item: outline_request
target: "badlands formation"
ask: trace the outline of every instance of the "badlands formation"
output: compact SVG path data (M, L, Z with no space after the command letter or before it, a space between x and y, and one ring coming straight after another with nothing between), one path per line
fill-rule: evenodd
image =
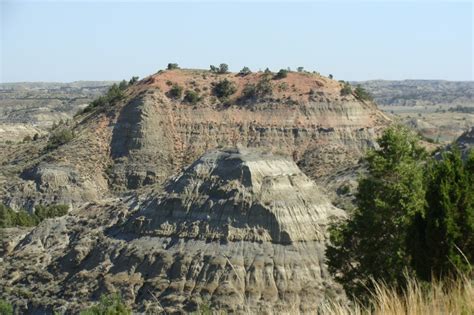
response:
M329 188L320 186L341 172L347 174L367 149L374 146L377 134L390 122L372 102L358 99L352 94L341 96L342 83L315 74L290 72L287 77L265 79L266 74L215 74L199 70L175 70L159 72L127 87L123 98L111 105L95 108L80 115L68 126L75 136L71 141L52 149L47 147L47 138L7 148L1 156L0 182L2 202L10 207L30 209L39 204L66 204L70 206L69 215L44 221L34 228L5 228L0 259L0 296L19 304L24 313L60 312L75 313L95 301L103 294L118 292L134 310L154 312L190 312L207 303L214 308L232 312L270 313L314 313L320 303L329 298L345 298L341 288L334 283L326 269L324 253L328 223L345 218L345 211L332 205L326 194ZM224 98L213 95L218 84L224 80L231 81L235 92ZM194 103L171 92L177 86L200 95ZM246 94L249 86L259 86L263 79L271 88L264 93Z

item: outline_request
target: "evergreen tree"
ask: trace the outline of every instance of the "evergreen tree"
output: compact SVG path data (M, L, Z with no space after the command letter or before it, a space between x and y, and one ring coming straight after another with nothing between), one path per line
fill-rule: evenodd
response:
M470 271L470 265L474 260L474 150L468 157L466 163L462 160L460 150L454 146L453 149L444 153L441 160L432 160L427 169L426 180L426 196L427 206L424 214L419 214L414 221L410 245L413 258L413 265L419 276L425 280L431 280L432 275L436 277L453 276L459 271L464 272Z
M405 267L410 265L410 258L406 247L408 231L414 216L423 211L424 203L423 173L422 162L425 156L425 152L417 143L418 139L416 135L404 127L392 127L387 129L378 141L380 148L369 152L366 159L368 168L368 175L360 179L357 197L357 208L352 219L333 229L331 236L332 245L328 247L327 253L329 269L343 285L348 293L359 295L371 287L371 278L382 280L391 285L401 284L404 278Z

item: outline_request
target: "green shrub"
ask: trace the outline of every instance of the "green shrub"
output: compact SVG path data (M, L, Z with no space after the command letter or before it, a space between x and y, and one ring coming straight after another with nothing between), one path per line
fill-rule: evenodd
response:
M98 304L80 312L80 315L127 315L132 314L131 310L125 304L122 300L120 296L116 294L110 295L102 295Z
M284 69L280 69L278 73L275 75L275 79L282 79L287 77L289 71Z
M123 98L124 96L123 90L125 90L127 86L127 84L125 80L124 80L119 84L121 85L114 84L110 87L107 93L106 98L107 103L112 105L114 103L119 100Z
M240 100L244 101L252 99L256 99L271 95L273 92L273 86L271 83L270 79L267 78L269 77L263 76L260 81L256 84L252 84L250 83L245 85Z
M250 69L248 67L244 67L240 70L239 75L244 76L248 75L252 73Z
M124 98L124 91L128 85L127 82L124 80L118 85L114 83L108 90L105 96L101 96L91 102L82 112L83 113L90 112L97 108L104 108L108 106L114 105L114 103Z
M255 84L254 84L249 83L245 85L243 89L241 98L242 100L253 99L257 98L258 93L257 92L257 88Z
M65 215L68 213L69 207L68 205L63 205L60 204L56 205L48 205L50 206L39 205L35 207L35 214L38 218L41 221L45 220L43 219L58 217Z
M200 98L198 93L194 91L190 90L186 90L185 95L183 101L191 104L195 104L200 101Z
M124 80L122 80L118 86L118 89L122 91L126 89L128 86L128 82Z
M167 68L167 70L172 70L179 69L179 67L177 63L168 63Z
M369 92L368 92L363 88L359 85L358 85L354 91L354 93L357 99L364 101L372 101L373 99L373 98Z
M59 128L55 130L50 134L46 148L46 150L53 150L71 141L75 136L74 132L70 129L65 127L63 128Z
M129 81L128 85L132 85L136 83L137 82L138 82L139 77L137 76L133 76Z
M333 79L333 75L331 74L330 73L328 77L330 77L328 78L332 80Z
M297 68L297 72L302 73L300 72L304 72L304 67L301 66Z
M168 92L168 97L175 99L177 99L181 98L183 91L183 87L179 86L178 84L174 84Z
M40 220L33 214L31 214L23 210L15 211L8 207L0 203L0 228L12 227L17 226L23 226L27 227L34 226L38 224Z
M223 63L218 66L220 67L213 66L215 65L210 65L210 71L214 73L223 74L227 73L228 71L228 65L224 63Z
M342 96L351 95L352 93L352 88L350 84L346 82L345 82L342 88L341 87L340 95Z
M227 73L229 68L227 64L223 63L222 62L219 66L219 70L218 73L223 74Z
M237 89L234 83L226 79L219 81L213 88L213 94L219 98L226 98L230 96L235 93Z
M8 207L0 203L0 228L12 227L17 226L21 226L28 227L35 226L42 221L49 218L59 217L67 214L69 207L66 205L52 205L44 206L40 205L35 207L35 213L31 214L24 210L15 211Z
M2 299L0 299L0 315L13 315L13 305L8 302Z

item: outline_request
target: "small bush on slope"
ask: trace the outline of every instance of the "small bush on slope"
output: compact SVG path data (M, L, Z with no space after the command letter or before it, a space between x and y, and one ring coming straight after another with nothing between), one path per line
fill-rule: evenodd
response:
M226 79L220 81L216 84L215 85L213 89L213 94L219 98L226 98L230 96L235 93L237 89L234 83Z
M0 315L13 315L13 307L11 304L4 300L0 299Z
M38 218L41 221L48 218L59 217L67 214L69 209L69 205L64 205L58 204L60 205L48 205L50 206L39 205L35 207L35 214Z
M74 139L75 135L73 130L72 130L66 126L65 127L57 128L50 134L46 148L46 150L53 150L69 142Z
M356 88L354 91L354 95L355 95L357 99L364 101L372 101L373 99L372 95L359 85Z
M15 211L4 205L0 203L0 228L4 228L18 226L28 227L35 226L42 221L49 218L59 217L64 215L68 213L69 206L65 205L54 205L44 206L42 205L35 207L35 213L31 214L24 210Z
M183 101L192 104L196 104L202 98L200 98L198 93L194 91L190 90L187 90L185 93L185 95Z
M341 89L340 94L342 96L351 95L352 93L352 89L351 85L347 82L346 81Z
M4 228L17 226L21 226L28 227L37 225L39 223L39 219L35 216L23 210L15 211L1 204L0 205L0 228Z
M125 97L124 90L130 85L134 84L138 79L138 77L133 77L128 83L124 80L118 85L114 83L108 90L106 95L101 96L94 100L85 108L80 113L86 113L91 111L97 108L103 108L114 105L118 101Z
M169 98L176 99L182 98L181 97L183 93L183 87L179 86L178 84L174 84L168 92L167 94Z
M106 296L102 295L98 304L80 312L80 315L127 315L132 314L131 310L125 305L119 295L115 294Z
M167 70L172 70L179 69L179 67L177 63L168 63L167 68Z
M275 79L282 79L287 77L289 71L284 69L280 69L278 73L275 75Z

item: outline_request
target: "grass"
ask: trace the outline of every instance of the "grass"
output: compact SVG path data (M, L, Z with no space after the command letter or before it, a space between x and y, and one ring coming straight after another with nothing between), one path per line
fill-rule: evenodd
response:
M366 306L356 302L349 305L336 302L328 301L322 305L319 314L336 314L340 315L351 314L360 315L364 314L409 315L421 315L427 314L431 315L452 314L466 315L470 314L474 314L474 296L473 279L466 276L462 276L455 280L448 280L433 282L429 284L421 283L415 279L408 279L408 284L406 289L401 293L390 287L382 283L375 283L375 288L371 294L370 304Z

